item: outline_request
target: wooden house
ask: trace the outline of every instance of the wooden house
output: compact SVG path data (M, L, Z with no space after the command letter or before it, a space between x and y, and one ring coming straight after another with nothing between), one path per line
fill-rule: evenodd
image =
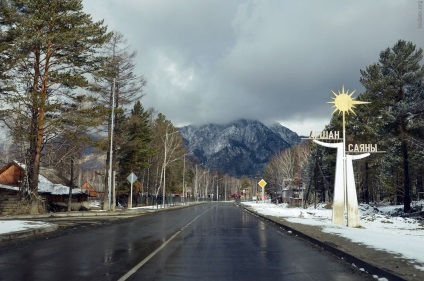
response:
M89 195L89 197L95 197L95 198L99 197L100 193L96 191L92 185L90 185L87 181L81 186L81 190L85 193Z
M22 185L22 181L24 178L25 174L25 170L16 162L11 162L7 164L7 165L0 169L0 184L8 186L18 187L18 188Z
M53 211L63 209L68 202L69 194L69 186L67 186L67 180L60 176L58 172L53 169L41 168L40 170L38 188L38 194L42 199L46 208ZM28 192L25 186L25 165L14 161L12 161L0 169L0 196L0 213L4 213L3 209L6 208L7 203L13 198L14 199ZM72 193L71 202L86 202L88 198L88 193L79 188L75 188L71 190Z

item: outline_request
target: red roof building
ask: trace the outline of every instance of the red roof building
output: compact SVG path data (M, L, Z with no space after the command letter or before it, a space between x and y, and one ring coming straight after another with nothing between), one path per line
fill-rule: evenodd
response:
M85 183L81 186L81 191L82 189L83 193L89 194L89 197L98 197L99 195L99 193L87 182L83 182Z

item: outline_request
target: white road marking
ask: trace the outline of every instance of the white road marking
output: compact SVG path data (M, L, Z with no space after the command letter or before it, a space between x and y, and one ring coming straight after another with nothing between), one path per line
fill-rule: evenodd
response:
M186 228L199 218L201 216L211 209L208 209L202 213L195 218L178 231L158 248L153 252L134 267L119 279L117 280L120 281L124 281L126 280L132 275L140 268L152 258L160 251L170 242L179 234Z

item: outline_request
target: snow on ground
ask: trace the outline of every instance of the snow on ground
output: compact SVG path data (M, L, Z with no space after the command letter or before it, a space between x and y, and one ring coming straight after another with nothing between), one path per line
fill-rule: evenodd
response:
M47 227L51 226L51 224L43 222L35 221L25 221L11 220L8 220L4 221L0 221L0 234L3 234L15 232L28 229L36 228Z
M15 232L32 228L36 228L47 227L51 226L52 224L47 223L39 221L9 220L0 220L0 235L2 234L11 233ZM148 206L131 208L132 210L141 209L159 209L163 207L162 205L156 205L152 206ZM94 203L96 204L90 204L91 207L95 206L100 208L100 204ZM99 212L104 212L101 210L99 210Z
M324 205L320 205L315 208L313 206L307 209L288 207L286 203L278 205L269 203L246 202L242 204L250 206L260 214L281 217L291 222L303 224L320 226L323 232L335 234L347 238L356 243L365 245L377 249L400 255L402 257L411 260L415 267L424 271L424 220L405 218L395 215L402 213L398 210L404 206L394 206L386 205L374 207L370 205L361 204L359 207L361 228L355 228L344 226L339 226L332 224L332 209L326 209ZM424 200L414 204L422 209L424 205Z

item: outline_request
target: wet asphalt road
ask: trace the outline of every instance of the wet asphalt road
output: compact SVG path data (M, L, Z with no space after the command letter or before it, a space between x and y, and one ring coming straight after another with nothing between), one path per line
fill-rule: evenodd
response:
M37 239L0 250L0 280L153 280L274 280L372 280L371 277L303 241L280 232L279 230L231 203L209 203L171 211L154 213L106 225L55 237Z

